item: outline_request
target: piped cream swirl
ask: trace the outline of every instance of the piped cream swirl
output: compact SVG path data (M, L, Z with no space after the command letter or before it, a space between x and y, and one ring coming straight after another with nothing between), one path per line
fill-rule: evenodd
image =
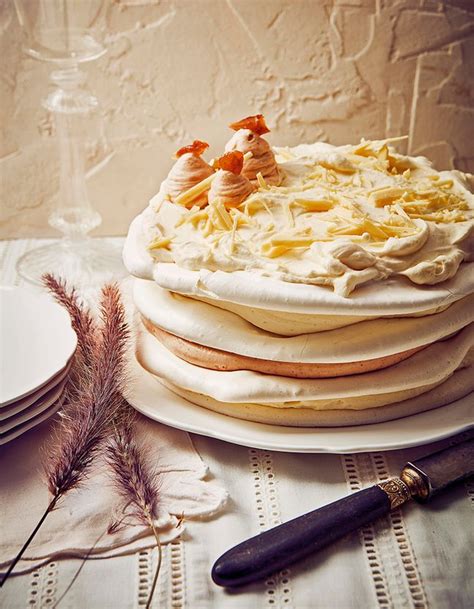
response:
M235 174L229 171L219 170L215 178L212 183L208 196L209 203L213 203L218 199L223 202L226 207L236 207L250 195L256 189L247 178L242 175Z
M190 153L186 153L179 157L171 169L166 179L163 183L162 192L173 200L179 195L200 182L214 173L213 168L199 156Z
M242 175L251 180L256 180L257 174L261 173L265 180L269 184L278 184L280 181L280 176L274 154L269 144L264 138L248 129L241 129L236 131L225 147L226 152L237 150L243 153L251 152L252 156L244 162Z

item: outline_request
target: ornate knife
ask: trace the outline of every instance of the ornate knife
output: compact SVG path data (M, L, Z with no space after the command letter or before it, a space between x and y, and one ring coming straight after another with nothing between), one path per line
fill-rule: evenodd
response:
M405 503L412 498L424 503L450 484L474 474L474 437L443 450L406 464L400 475L380 484L357 492L344 498L294 519L247 540L224 553L215 563L212 570L212 579L218 585L228 587L241 586L262 578L299 560L326 546Z

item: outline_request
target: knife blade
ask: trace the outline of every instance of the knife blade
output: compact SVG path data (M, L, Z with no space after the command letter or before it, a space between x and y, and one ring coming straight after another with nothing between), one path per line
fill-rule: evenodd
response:
M406 464L399 476L353 494L280 525L245 541L225 552L214 564L211 574L213 581L218 585L226 587L239 587L260 579L308 556L402 505L411 498L424 503L450 485L474 474L474 439L472 435L468 440L459 441L447 448Z

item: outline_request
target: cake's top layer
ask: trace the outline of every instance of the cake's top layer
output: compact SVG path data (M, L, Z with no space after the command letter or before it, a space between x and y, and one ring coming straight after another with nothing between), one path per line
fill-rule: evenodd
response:
M404 276L417 285L434 285L454 277L461 263L473 259L474 213L474 195L467 189L466 177L458 172L436 171L426 159L397 154L386 140L337 147L323 143L274 149L278 165L271 177L278 176L279 183L271 185L259 171L247 196L235 206L216 196L205 196L214 181L230 186L241 176L226 176L222 169L207 176L203 185L174 197L166 179L159 193L152 199L149 210L144 216L144 238L150 260L154 262L173 262L183 269L233 272L242 271L294 283L332 287L338 295L347 296L359 285L393 276ZM235 133L229 147L247 153L243 173L253 157L251 146L244 146L250 133L245 129ZM270 152L261 142L262 136L253 137L256 156Z

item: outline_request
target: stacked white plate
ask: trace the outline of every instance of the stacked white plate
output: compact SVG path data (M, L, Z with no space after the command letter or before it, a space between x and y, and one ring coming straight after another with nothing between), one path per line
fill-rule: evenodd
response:
M77 340L66 311L52 300L49 295L22 288L0 288L0 445L7 443L44 421L58 410L62 391L66 382Z

